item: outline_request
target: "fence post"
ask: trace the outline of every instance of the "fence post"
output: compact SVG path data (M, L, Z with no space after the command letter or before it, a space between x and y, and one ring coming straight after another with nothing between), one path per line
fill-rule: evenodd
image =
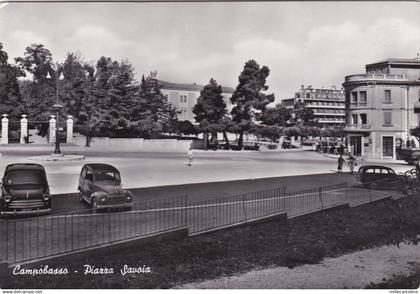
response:
M185 194L184 197L184 207L183 211L184 215L184 224L187 228L188 224L188 219L187 214L188 210L187 206L188 208L188 201L187 194Z
M246 223L247 219L247 218L245 206L245 198L246 194L244 194L242 195L243 209L244 220Z
M49 121L49 143L54 143L55 141L55 135L56 131L55 130L57 126L56 127L56 122L55 115L50 115L51 119Z
M20 140L20 144L26 144L28 139L28 122L27 115L22 115L21 114L22 118L20 121L21 129Z
M72 143L73 137L73 120L71 115L69 115L67 116L66 125L66 143Z
M2 127L1 132L1 144L8 144L8 131L9 119L6 117L9 115L5 114L2 114L3 118L1 120Z
M6 262L10 261L9 260L9 220L6 220L6 248Z
M324 207L322 196L322 187L319 187L318 190L319 190L318 192L321 205L321 209L325 208Z

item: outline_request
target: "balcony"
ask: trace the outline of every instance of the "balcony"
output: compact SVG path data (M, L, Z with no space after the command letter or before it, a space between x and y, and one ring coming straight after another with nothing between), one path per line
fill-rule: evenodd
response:
M348 104L349 106L349 108L356 108L367 107L367 102L352 102Z
M369 132L371 129L371 125L367 124L346 124L345 128L343 129L346 131L352 131L365 132Z
M405 75L391 74L356 74L354 75L350 75L345 77L345 82L355 82L372 80L391 81L408 81L408 79Z

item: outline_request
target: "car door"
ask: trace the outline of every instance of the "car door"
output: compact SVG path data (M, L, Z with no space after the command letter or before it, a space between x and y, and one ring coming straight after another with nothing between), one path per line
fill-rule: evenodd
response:
M93 188L93 172L89 169L87 169L84 178L83 185L82 187L84 196L88 199L89 203L90 201L90 197L93 192L92 190Z

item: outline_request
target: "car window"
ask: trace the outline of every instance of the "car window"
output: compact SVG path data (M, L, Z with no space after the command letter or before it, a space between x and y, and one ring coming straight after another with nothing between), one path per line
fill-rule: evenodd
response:
M45 174L43 172L39 171L14 171L16 172L11 172L6 175L5 179L5 183L7 183L7 185L15 185L36 184L45 184L46 182Z
M121 183L120 182L120 175L118 172L110 171L95 171L95 182L109 182L115 184Z
M386 169L381 169L381 174L388 174L388 170Z
M365 173L370 174L371 174L375 173L375 169L369 168L370 169L366 169Z
M394 175L395 175L395 174L394 170L390 169L388 169L388 173Z
M86 174L85 179L89 181L93 181L93 173L91 171L87 170Z
M83 167L81 174L81 175L84 179L86 175L86 170L88 169L84 168Z

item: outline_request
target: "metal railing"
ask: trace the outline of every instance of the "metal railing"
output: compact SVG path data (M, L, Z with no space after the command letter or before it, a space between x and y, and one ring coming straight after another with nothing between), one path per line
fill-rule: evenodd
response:
M186 224L185 212L186 202L186 196L158 200L148 201L136 203L131 211L119 212L103 212L95 213L90 209L62 214L57 214L19 219L9 219L1 220L0 224L2 236L0 243L0 259L13 263L75 251L122 241L182 227Z
M394 74L357 74L353 75L350 75L345 77L345 82L349 82L365 80L405 80L408 78L404 75Z
M217 199L194 202L188 205L187 217L188 221L189 232L193 234L231 225L245 222L278 213L285 212L285 188L276 188L267 190L226 197Z
M187 196L183 196L152 201L136 202L131 211L119 212L103 212L95 213L91 210L76 211L21 219L0 219L0 261L15 263L101 246L187 226L190 234L197 234L286 212L288 217L294 217L330 208L341 204L348 203L353 206L388 197L390 193L363 188L348 187L346 182L333 185L318 187L295 192L287 192L284 187L208 200L200 201L188 201Z

